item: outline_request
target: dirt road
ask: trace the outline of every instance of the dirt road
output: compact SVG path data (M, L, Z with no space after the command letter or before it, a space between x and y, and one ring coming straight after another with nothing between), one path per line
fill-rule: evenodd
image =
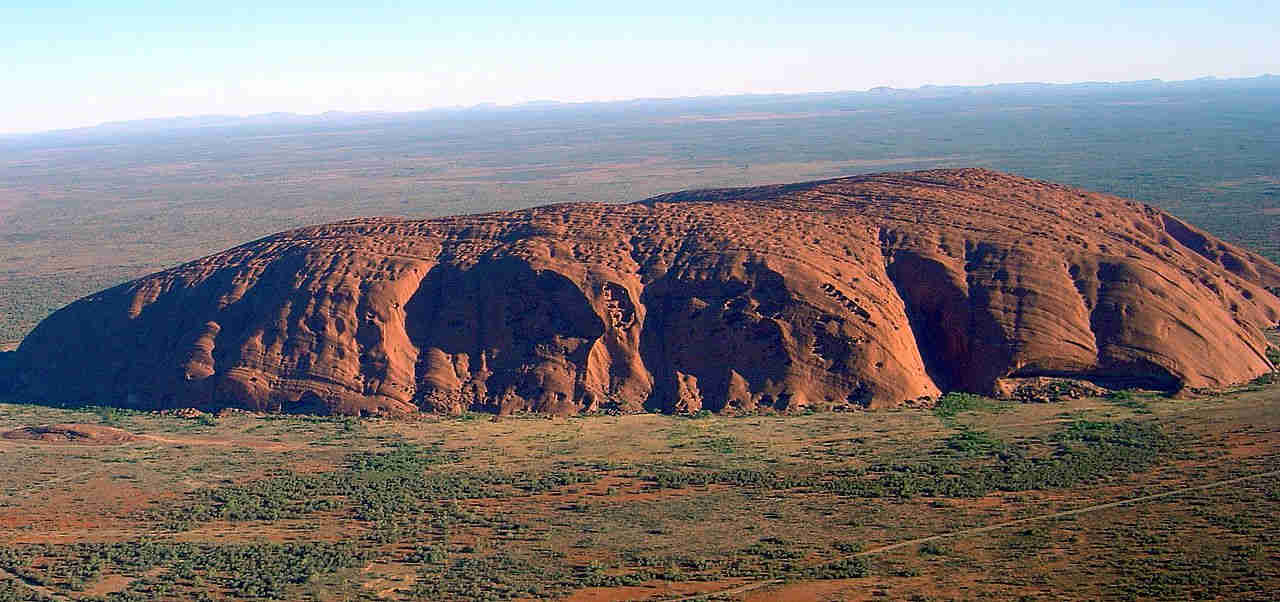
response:
M1166 492L1111 502L1087 506L1070 510L1043 514L1030 517L907 540L848 555L842 558L865 557L934 541L984 533L1027 523L1076 515L1158 499L1176 496L1187 493L1216 488L1255 479L1280 476L1280 470L1276 470L1172 490ZM685 597L670 599L664 602L679 602L708 599L747 592L782 583L780 579L752 583L714 592ZM825 560L823 564L842 559L837 557Z

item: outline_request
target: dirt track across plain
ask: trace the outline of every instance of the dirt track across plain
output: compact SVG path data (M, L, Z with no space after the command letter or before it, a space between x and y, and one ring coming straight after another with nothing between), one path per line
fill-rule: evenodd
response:
M1110 508L1135 504L1157 499L1171 497L1191 492L1212 489L1241 482L1268 477L1280 476L1280 470L1271 471L1203 484L1140 497L1087 506L1070 510L1044 514L967 529L907 540L867 550L835 559L871 556L893 550L939 540L979 534L1027 523L1087 513ZM729 589L667 600L664 602L680 602L709 599L752 591L782 583L781 578L737 586Z

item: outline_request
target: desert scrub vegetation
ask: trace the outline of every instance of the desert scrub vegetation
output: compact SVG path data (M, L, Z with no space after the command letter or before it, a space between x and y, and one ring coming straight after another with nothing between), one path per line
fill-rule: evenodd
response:
M286 599L290 586L308 583L314 578L364 564L369 556L349 543L310 542L302 543L260 543L229 545L216 545L169 541L135 540L115 543L41 544L11 546L0 553L0 564L29 582L76 591L108 571L137 577L125 591L107 596L111 600L139 600L174 597L185 591L213 588L235 598L263 598ZM156 568L164 568L163 572L150 576L143 575ZM32 568L38 561L41 569Z
M418 575L423 582L414 592L415 596L437 599L487 599L502 600L517 597L561 595L575 589L590 587L608 588L643 585L651 582L720 581L727 579L843 579L868 576L871 572L868 563L862 558L841 558L814 565L803 560L809 550L798 543L775 537L766 537L744 547L721 554L661 556L634 550L621 553L621 563L612 564L595 562L571 570L538 568L506 555L498 554L480 561L464 558L430 568ZM477 568L502 570L505 576L498 583L476 580ZM538 584L530 584L523 575L539 569L543 578Z
M50 599L23 585L17 581L12 579L0 579L0 602L48 602Z
M980 411L996 411L1000 409L1002 404L996 400L986 397L970 393L958 392L950 392L943 395L938 399L933 408L934 415L948 424L952 424L957 416L962 413Z
M656 556L638 552L625 552L621 563L591 562L584 566L574 566L562 560L551 565L503 552L481 557L458 555L437 555L419 568L416 584L409 594L412 599L450 600L500 600L559 597L577 589L588 587L608 588L645 585L653 582L718 581L732 578L771 579L841 579L867 576L870 572L868 564L861 558L839 559L813 566L803 564L804 549L791 542L775 538L765 538L743 548L725 554L701 556Z
M1280 575L1274 562L1276 547L1265 526L1254 530L1251 537L1225 538L1221 541L1188 543L1179 541L1183 538L1163 525L1153 525L1146 528L1125 527L1110 530L1107 536L1115 538L1117 548L1136 551L1130 558L1102 557L1092 558L1086 563L1090 571L1115 571L1115 576L1104 588L1105 598L1124 600L1244 599L1251 600L1271 599L1270 591L1276 577ZM1199 525L1185 524L1184 528L1204 529Z
M502 550L483 556L454 552L443 546L418 547L403 560L419 566L416 583L408 593L411 599L454 600L507 600L521 598L551 598L565 595L574 590L587 587L608 588L645 585L653 582L720 581L727 579L841 579L866 576L872 571L862 558L839 558L822 563L805 562L805 557L815 550L810 546L776 537L765 537L745 546L724 551L670 555L655 554L646 550L623 550L615 563L598 560L576 566L557 554L524 557ZM846 543L839 551L860 549L857 545ZM823 555L830 557L830 550L816 550Z
M1178 450L1177 440L1154 423L1124 422L1094 422L1081 420L1070 423L1067 427L1051 436L1049 450L1037 450L1028 444L1007 443L981 431L963 430L946 438L939 452L924 458L895 462L876 462L865 468L846 468L823 471L806 471L803 467L791 466L789 471L746 469L693 470L658 466L643 467L637 476L659 488L678 488L716 484L775 490L800 489L827 491L850 497L980 497L999 491L1010 492L1071 487L1112 477L1148 470Z
M212 520L243 521L269 521L303 517L314 513L344 511L357 520L384 522L403 515L441 511L440 501L504 497L519 493L527 494L544 492L575 484L595 482L597 476L579 471L513 472L452 470L428 472L430 468L457 462L458 456L441 452L438 445L428 446L409 443L396 443L387 451L354 453L348 456L345 468L332 472L305 474L282 471L263 479L241 484L204 489L191 494L186 502L150 511L149 517L174 530L182 531Z
M625 552L623 556L629 567L644 567L649 569L646 574L653 580L678 581L716 581L733 578L774 579L840 579L862 577L870 574L870 567L864 559L856 557L838 558L828 562L815 564L805 560L813 553L830 558L830 550L816 550L799 542L779 537L764 537L748 545L721 555L696 557L687 555L657 556L638 551ZM850 554L862 549L860 545L844 542L834 548L840 553Z
M1145 392L1128 389L1110 391L1106 397L1107 400L1119 406L1133 410L1133 414L1151 414L1152 412L1149 401L1161 396L1159 393Z
M197 474L213 484L125 516L139 529L125 544L162 559L155 565L102 559L73 546L0 545L0 562L19 577L10 587L14 596L38 595L28 585L81 594L125 586L113 599L191 598L204 591L211 598L358 598L382 591L393 598L442 600L558 598L585 587L663 586L679 592L710 587L680 584L747 579L794 581L886 576L891 599L910 598L892 578L955 570L973 555L965 543L947 541L955 552L921 554L918 546L864 558L858 552L900 540L942 533L958 524L982 524L993 519L962 498L1052 488L1050 496L1005 494L1002 502L1017 514L1085 504L1091 484L1106 483L1109 497L1151 481L1124 478L1204 448L1205 443L1161 405L1160 419L1115 421L1117 401L1091 399L1053 409L1013 403L998 408L1018 415L978 429L975 416L962 416L962 425L940 430L932 410L893 412L873 417L854 415L719 417L631 417L585 425L588 455L478 462L506 443L516 450L534 447L557 426L542 420L466 426L441 420L441 432L463 433L446 448L433 434L413 442L385 431L395 424L355 420L345 453L330 446L292 448L287 455L311 466L337 466L325 472L282 472L278 457L262 458L248 450L242 470ZM362 565L316 559L308 576L275 572L268 561L233 573L213 561L190 562L146 548L192 544L205 557L252 545L252 537L338 539L365 560ZM996 561L1019 565L1025 556L1052 556L1110 543L1105 537L1073 538L1081 523L1009 533L993 551ZM221 419L217 435L278 435L290 444L316 435L310 419ZM1270 520L1235 508L1187 514L1197 525L1243 541L1269 529ZM1257 557L1237 562L1216 592L1256 583ZM1116 592L1192 591L1191 582L1148 583L1135 576ZM837 444L858 452L815 463L791 451ZM643 437L610 448L594 442L644 424ZM1166 558L1168 580L1186 579L1197 568ZM132 473L135 467L101 459L107 473ZM1179 545L1166 537L1132 544L1155 548ZM202 528L171 536L156 528L160 518L176 529ZM732 437L732 454L708 443ZM147 427L147 415L126 418ZM1254 495L1280 497L1273 487ZM779 442L760 452L767 436ZM210 532L235 539L209 541Z
M985 432L969 429L965 429L944 439L945 448L953 452L967 456L988 456L1007 448L1007 444Z
M573 574L563 567L551 568L503 553L485 557L461 556L440 562L426 563L418 570L418 580L410 593L410 598L424 600L508 600L516 598L546 598L567 592Z
M873 465L866 473L875 477L855 476L837 478L823 483L827 489L845 495L861 497L978 497L999 491L1011 492L1072 487L1130 473L1146 471L1177 450L1177 441L1155 424L1130 422L1121 423L1076 421L1052 437L1054 445L1048 455L1035 456L1028 445L1004 444L983 435L961 433L948 439L948 448L958 445L960 454L987 454L983 461L974 463L943 457L913 462Z

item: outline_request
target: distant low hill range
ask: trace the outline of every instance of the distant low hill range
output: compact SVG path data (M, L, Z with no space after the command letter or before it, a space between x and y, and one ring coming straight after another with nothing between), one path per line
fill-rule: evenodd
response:
M570 102L543 100L507 105L484 103L471 106L444 107L408 112L371 111L329 111L317 114L274 112L249 115L220 114L154 118L107 122L98 125L30 134L0 136L0 140L22 141L30 139L52 138L75 139L232 127L274 125L322 126L326 124L343 125L362 122L400 121L407 118L444 119L490 114L541 113L560 110L592 110L603 112L644 110L651 111L668 111L745 109L756 103L772 103L779 100L800 101L810 99L823 101L844 100L862 103L884 100L1017 96L1089 94L1112 92L1186 92L1205 89L1235 89L1280 88L1280 75L1264 74L1256 77L1240 78L1203 77L1191 80L1167 81L1156 79L1119 82L1085 82L1063 83L1023 82L967 86L959 85L926 85L916 88L875 87L864 91L845 91L785 94L755 94L662 98L643 98L619 101Z
M981 169L949 169L861 176L787 185L680 192L629 204L575 203L488 214L430 219L359 219L280 233L83 298L42 321L13 356L15 396L32 401L90 401L138 408L235 407L266 411L396 415L462 411L575 413L600 411L729 412L882 407L929 402L948 390L1003 395L1049 380L1092 387L1161 389L1214 388L1250 380L1272 369L1263 330L1280 323L1280 268L1254 253L1232 246L1156 208L1129 200Z

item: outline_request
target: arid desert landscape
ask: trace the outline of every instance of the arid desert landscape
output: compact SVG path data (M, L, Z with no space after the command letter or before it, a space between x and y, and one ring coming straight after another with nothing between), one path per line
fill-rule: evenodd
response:
M467 414L409 420L218 413L158 413L99 408L63 409L11 404L1 406L0 470L5 474L0 511L0 596L12 600L157 599L679 600L1186 599L1270 600L1280 579L1277 563L1278 387L1270 376L1227 392L1176 399L1136 390L1027 403L951 393L932 407L741 416L640 414L571 416ZM33 437L26 424L87 424Z
M1267 3L949 3L767 2L524 3L146 2L14 3L0 7L0 600L0 602L285 601L837 602L842 601L1275 601L1280 591L1280 75L1280 9Z
M627 205L578 204L433 220L365 219L285 232L84 298L50 317L5 358L11 403L1 405L0 600L279 599L459 600L1268 599L1278 583L1277 517L1280 270L1263 257L1220 240L1162 211L1128 200L977 168L879 174L781 186L681 192Z

